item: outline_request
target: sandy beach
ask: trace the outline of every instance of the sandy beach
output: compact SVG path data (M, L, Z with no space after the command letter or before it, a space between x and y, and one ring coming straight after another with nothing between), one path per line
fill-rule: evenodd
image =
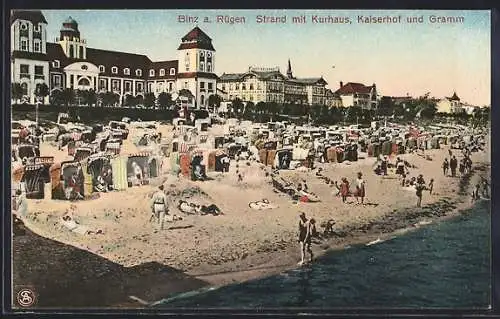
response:
M479 181L480 176L489 176L490 157L489 152L472 153L473 173L459 178L443 176L441 165L448 152L447 148L425 151L426 158L413 153L399 156L416 167L410 170L410 177L422 174L427 182L434 178L434 190L432 196L425 190L421 208L417 208L415 191L400 187L400 181L391 170L387 176L378 176L373 173L374 158L361 158L356 162L315 164L323 169L322 174L336 180L346 177L353 185L357 172L362 172L366 183L366 205L358 205L351 196L345 204L332 193L333 189L312 172L292 170L280 171L280 175L296 183L306 180L310 190L319 196L322 201L315 203L294 202L286 195L274 192L270 177L265 176L266 169L259 163L232 162L229 173L210 173L211 181L196 182L170 175L168 171L168 160L164 163L162 175L147 185L118 192L100 193L98 198L74 202L51 200L29 200L29 216L23 220L26 227L36 234L51 240L79 248L128 269L148 263L156 263L174 268L211 286L217 286L254 279L296 267L300 257L300 252L297 244L298 216L301 211L316 219L319 233L323 231L321 224L331 219L335 221L334 234L316 239L313 245L314 255L319 256L333 249L342 249L349 245L383 239L422 227L427 223L455 215L458 211L471 205L472 186ZM165 282L147 280L146 275L144 280L135 282L134 299L129 295L121 302L112 301L106 306L135 307L165 298L168 294L183 289L160 289ZM167 224L164 230L157 230L150 220L150 197L161 183L176 195L170 195L172 212L183 218ZM216 204L224 214L220 216L204 215L187 215L177 210L176 206L179 199L201 204ZM66 228L59 222L73 204L72 218L92 232L92 234L79 234ZM67 152L48 144L42 144L41 154L51 154L58 161L67 157ZM248 203L266 199L277 208L263 210L251 209ZM124 152L135 151L130 139L124 142ZM237 168L243 173L244 181L238 183L236 173ZM165 126L160 129L168 136L171 127ZM454 149L454 153L459 160L462 153ZM85 260L80 261L85 268Z

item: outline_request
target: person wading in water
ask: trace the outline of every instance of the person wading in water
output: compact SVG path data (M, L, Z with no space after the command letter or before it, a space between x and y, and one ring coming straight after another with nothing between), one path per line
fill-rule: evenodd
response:
M299 225L299 236L298 240L300 244L301 254L301 260L297 265L303 265L305 261L306 249L310 256L310 263L313 259L313 253L311 249L311 244L313 229L311 222L306 217L305 213L303 211L300 216Z

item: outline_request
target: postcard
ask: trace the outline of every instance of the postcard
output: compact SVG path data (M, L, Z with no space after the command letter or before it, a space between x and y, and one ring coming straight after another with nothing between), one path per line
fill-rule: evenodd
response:
M49 10L11 10L10 29L11 71L12 307L15 312L49 309L120 309L231 308L236 309L297 308L447 309L462 308L487 309L490 305L491 92L490 11L452 10Z

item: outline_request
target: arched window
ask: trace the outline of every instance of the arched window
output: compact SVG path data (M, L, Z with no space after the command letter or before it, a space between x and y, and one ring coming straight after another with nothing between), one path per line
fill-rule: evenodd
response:
M111 69L111 70L113 74L117 74L118 72L118 68L115 66L114 65Z
M99 72L103 73L104 71L105 73L105 67L103 65L99 65Z
M23 94L23 95L27 95L28 93L28 84L26 83L22 83L21 86Z
M151 69L150 70L149 74L151 77L155 76L155 70Z
M175 68L170 68L170 75L175 75Z
M124 75L130 75L130 69L128 68L124 68L124 69L123 73L124 71Z
M82 78L78 81L78 85L86 86L90 86L90 81L86 78Z
M205 71L205 69L204 66L205 68L204 62L200 62L200 69L201 71Z
M137 69L136 72L136 76L142 76L142 70L141 69Z
M205 101L205 99L204 95L201 95L200 102L201 105L204 105Z
M160 69L160 76L164 76L165 74L165 69Z
M212 72L212 70L211 63L207 63L207 72Z

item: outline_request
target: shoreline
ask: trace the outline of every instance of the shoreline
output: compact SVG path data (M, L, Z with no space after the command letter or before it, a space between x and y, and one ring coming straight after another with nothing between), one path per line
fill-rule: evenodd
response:
M390 226L391 230L382 232L370 231L371 227L366 230L364 225L359 228L348 226L336 232L340 233L351 233L341 237L328 237L321 243L313 241L312 249L316 260L327 254L339 252L350 249L354 246L369 246L374 240L376 245L431 225L455 218L461 215L467 210L473 207L478 202L471 202L469 196L463 195L453 201L448 197L441 199L437 202L426 205L420 208L412 207L395 210L387 214L377 221L370 223L380 227ZM298 245L289 245L284 250L260 253L249 257L244 261L238 260L211 267L203 265L186 272L186 274L205 281L208 285L193 291L182 291L157 300L145 300L132 295L127 302L121 303L119 307L135 307L139 306L148 307L159 305L165 300L174 299L183 294L200 290L214 289L233 284L239 284L249 281L256 280L300 268L295 257L299 252ZM431 217L425 212L434 208L438 210ZM275 264L276 259L286 262ZM405 227L392 227L396 225L401 226L405 223ZM202 272L207 268L211 268L213 270ZM469 174L468 178L477 174Z
M330 252L344 250L348 246L366 244L375 240L386 240L423 227L429 222L435 223L458 215L464 210L472 206L469 190L473 179L480 175L488 176L491 164L487 154L477 153L472 173L461 178L443 177L439 166L446 149L427 152L434 160L427 160L415 154L405 154L400 157L417 165L412 174L423 173L427 178L434 177L436 181L434 195L425 193L423 207L415 208L415 193L401 188L393 176L383 177L372 174L372 160L368 158L355 162L323 166L325 176L351 176L362 170L368 182L368 196L365 207L353 205L352 197L347 200L352 204L343 204L331 194L332 189L320 182L313 172L285 171L283 175L295 183L307 178L309 186L323 199L318 203L292 203L288 197L272 192L272 187L265 180L263 171L255 165L247 167L246 185L238 185L230 173L210 182L190 182L182 179L172 181L168 178L160 183L175 184L178 191L188 191L191 200L216 202L226 214L220 216L185 216L184 220L173 224L163 232L152 231L146 212L149 206L147 196L156 186L136 188L123 192L102 194L97 200L77 202L76 219L92 229L104 229L104 235L80 235L61 227L58 222L69 205L61 201L43 201L33 202L35 209L25 222L26 227L39 236L104 260L132 279L123 283L116 283L112 280L113 272L98 265L87 265L85 258L78 262L91 273L103 273L91 283L97 289L108 280L113 281L113 289L107 291L104 300L81 296L82 306L94 306L93 301L104 307L125 308L146 307L175 295L203 288L230 285L273 275L296 268L300 252L297 244L295 231L299 211L306 211L308 217L313 217L319 222L334 219L337 223L334 227L337 236L326 238L311 246L316 259ZM258 200L266 197L279 208L265 211L255 211L243 205L242 201ZM141 271L141 266L155 263L158 270ZM50 271L45 280L58 277L57 271ZM66 274L70 281L78 282L77 275ZM62 269L66 260L61 257ZM136 204L130 208L128 201ZM36 247L31 254L38 254ZM162 267L170 270L162 273ZM109 202L110 208L102 205Z

